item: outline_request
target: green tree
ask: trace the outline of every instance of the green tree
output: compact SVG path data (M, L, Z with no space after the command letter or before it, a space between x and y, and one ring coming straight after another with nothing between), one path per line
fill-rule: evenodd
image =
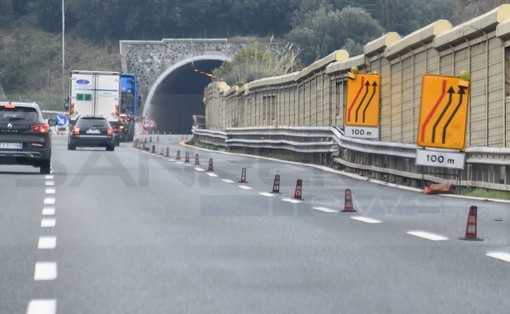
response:
M318 59L323 57L332 52L341 48L352 49L382 35L384 30L380 25L377 20L373 19L364 9L350 6L346 7L341 10L335 9L332 10L331 4L326 3L319 7L313 11L307 11L308 9L298 11L294 19L293 29L286 36L289 41L297 45L302 50L301 57L302 61L306 64L311 63ZM352 54L360 53L358 51L348 51Z
M61 29L62 22L61 15L62 17L61 8L62 0L33 0L30 4L30 10L35 14L38 25L43 29L50 32L59 32Z
M249 82L262 78L281 75L289 73L295 70L298 52L290 44L282 48L283 52L278 59L269 47L261 43L255 43L247 46L235 54L231 62L224 62L221 67L213 71L213 74L220 80L224 81L228 84L241 86Z

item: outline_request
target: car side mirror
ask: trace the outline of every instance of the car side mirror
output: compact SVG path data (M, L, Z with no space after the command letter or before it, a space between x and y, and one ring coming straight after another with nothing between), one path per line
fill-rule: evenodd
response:
M57 121L54 119L48 119L48 124L51 126L55 126L57 125Z

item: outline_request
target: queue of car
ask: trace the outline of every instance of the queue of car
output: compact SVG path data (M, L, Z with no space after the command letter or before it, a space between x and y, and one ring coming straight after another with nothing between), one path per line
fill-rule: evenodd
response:
M0 165L26 165L40 168L40 174L49 174L51 170L52 140L50 128L57 125L57 119L45 120L38 104L34 103L8 101L10 102L0 102ZM70 126L68 138L68 150L74 150L78 147L105 147L107 151L113 151L119 140L118 134L119 130L115 129L104 116L90 116L79 116Z

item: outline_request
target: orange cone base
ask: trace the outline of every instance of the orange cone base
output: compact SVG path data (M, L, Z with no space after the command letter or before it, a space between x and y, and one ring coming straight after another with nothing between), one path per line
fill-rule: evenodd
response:
M358 212L356 210L352 209L345 209L340 212Z

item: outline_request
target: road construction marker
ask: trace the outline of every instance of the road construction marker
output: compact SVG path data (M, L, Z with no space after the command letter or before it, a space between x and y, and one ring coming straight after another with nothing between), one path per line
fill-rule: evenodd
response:
M464 238L460 238L458 239L464 240L479 241L483 241L483 239L478 238L477 235L477 206L471 206L469 210L467 222L466 227L465 237Z

